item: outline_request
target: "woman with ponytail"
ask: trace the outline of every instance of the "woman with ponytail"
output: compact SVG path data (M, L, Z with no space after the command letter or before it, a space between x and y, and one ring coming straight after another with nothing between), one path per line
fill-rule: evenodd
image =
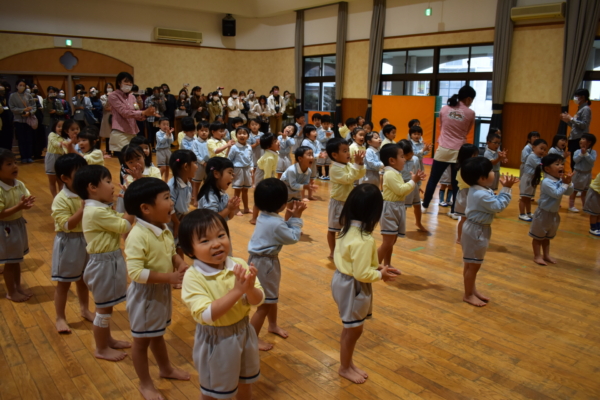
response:
M583 134L589 133L589 128L591 121L592 115L590 106L592 102L588 99L590 95L588 90L582 88L575 91L574 95L574 99L578 106L578 110L574 117L565 112L561 113L561 119L572 128L569 138L568 145L568 151L573 155L579 148L579 142ZM571 157L571 171L574 171L574 161Z
M441 129L437 147L435 152L434 159L426 189L423 201L423 207L427 209L435 191L437 185L447 167L451 165L451 178L453 194L453 199L456 199L458 188L458 183L456 179L457 170L456 165L458 154L461 147L466 141L467 135L474 123L475 117L475 112L469 108L473 102L477 92L471 87L467 85L461 88L458 93L449 98L446 105L440 111L440 123ZM452 216L454 212L454 202L449 215Z

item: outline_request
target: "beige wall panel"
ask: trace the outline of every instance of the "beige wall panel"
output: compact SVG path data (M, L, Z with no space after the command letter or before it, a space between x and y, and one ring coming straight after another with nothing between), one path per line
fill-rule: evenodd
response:
M367 87L368 65L369 41L359 41L357 42L348 42L346 47L345 71L343 97L346 98L367 98Z

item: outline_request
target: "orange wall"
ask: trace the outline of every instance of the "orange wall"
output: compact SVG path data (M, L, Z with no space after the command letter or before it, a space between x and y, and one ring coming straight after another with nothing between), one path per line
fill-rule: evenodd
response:
M408 122L412 119L419 119L423 130L423 139L425 143L431 143L433 139L434 118L435 104L436 96L393 96L375 95L372 99L372 120L374 124L374 130L380 131L379 120L386 118L397 128L396 137L396 141L408 138Z

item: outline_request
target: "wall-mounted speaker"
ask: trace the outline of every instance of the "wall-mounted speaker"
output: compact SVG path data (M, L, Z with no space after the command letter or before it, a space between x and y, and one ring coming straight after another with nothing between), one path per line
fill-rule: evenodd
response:
M223 18L222 23L222 35L224 36L231 37L236 36L236 21L232 16L231 14L227 14L225 18Z

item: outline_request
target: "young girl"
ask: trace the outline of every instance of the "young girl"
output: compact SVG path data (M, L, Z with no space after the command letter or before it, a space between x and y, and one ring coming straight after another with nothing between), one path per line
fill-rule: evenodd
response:
M79 153L79 149L77 136L80 132L80 126L76 120L70 119L63 122L61 135L68 138L60 144L65 148L65 152L75 152Z
M365 177L361 179L361 183L370 183L379 187L380 181L380 172L384 165L380 158L379 150L382 142L377 132L372 132L366 133L366 142L368 146L365 157L365 161L364 161L366 170Z
M532 181L535 170L540 163L543 156L545 155L547 147L547 142L543 139L537 139L532 144L532 152L527 158L523 170L519 186L520 191L519 208L520 214L519 219L530 223L532 219L531 208L531 201L535 194L536 187L532 186Z
M585 207L583 211L590 215L590 228L589 233L595 236L600 236L600 172L591 184L586 196L585 201Z
M304 138L301 145L311 148L313 151L314 157L319 158L325 158L326 154L321 148L321 143L317 139L317 129L314 125L308 124L303 127L302 133ZM312 201L316 199L313 196L311 187L314 186L314 181L317 176L318 171L317 171L316 164L311 170L311 176L310 183L308 187L308 195L307 199ZM303 195L304 198L304 192Z
M351 143L349 147L350 157L350 162L353 163L355 162L355 156L359 151L366 152L366 144L365 139L366 133L363 128L355 127L350 133L350 138L349 142ZM358 180L354 182L354 186L358 186L359 182Z
M124 176L124 185L122 185L120 194L117 198L116 211L121 213L125 213L125 208L123 198L123 196L128 186L134 181L142 177L151 177L161 179L161 172L157 167L151 166L149 167L145 166L146 157L142 148L133 144L129 144L122 148L119 157L122 163L122 168L126 173Z
M570 154L567 149L567 136L565 135L558 134L554 136L550 150L548 151L548 155L553 154L557 154L564 158L564 159L569 158Z
M192 145L192 151L196 154L198 165L198 169L196 170L196 174L192 181L192 204L196 208L198 204L196 197L200 187L206 176L206 164L209 159L209 154L207 145L207 141L209 134L209 124L205 121L200 121L197 126L197 136Z
M238 143L230 149L230 152L228 157L232 162L234 166L234 180L233 185L234 191L234 195L241 198L244 208L243 212L239 209L235 215L240 216L247 213L250 213L248 202L248 191L252 186L252 156L253 154L251 146L247 143L250 132L247 128L240 126L236 129L235 134L238 139Z
M260 127L259 121L255 120L250 120L248 124L250 131L250 135L247 142L251 147L253 152L253 168L255 169L257 166L257 162L260 158L264 152L260 145L260 137L264 135L264 132L259 131Z
M528 157L532 152L533 147L533 143L538 139L540 139L540 134L536 131L532 131L528 133L527 142L521 153L521 158L520 173L519 178L521 179L523 174L523 170Z
M532 243L534 255L534 262L541 265L547 265L546 261L555 264L556 260L550 256L549 246L550 240L556 236L560 222L559 209L561 200L563 195L570 195L573 191L573 185L571 182L573 173L564 174L564 158L557 154L550 154L542 158L541 163L536 167L532 181L532 186L536 187L541 184L540 196L538 207L533 216L533 220L530 228L529 235L533 238ZM542 171L544 174L544 178L542 182ZM540 251L542 248L543 256Z
M54 199L58 191L62 190L63 185L61 180L57 179L54 165L56 160L62 155L66 153L65 149L61 144L70 137L62 130L63 124L63 120L55 120L52 126L52 130L48 136L48 141L47 150L45 156L45 171L48 177L50 191Z
M28 210L33 206L35 199L30 193L22 182L17 180L18 172L18 167L15 154L8 150L0 148L0 264L4 264L4 280L7 291L6 298L15 302L22 302L27 300L33 295L21 286L21 275L20 264L29 250L26 222L22 215L22 210Z
M458 184L458 189L459 189L454 207L454 213L460 218L457 229L457 238L456 243L461 244L462 228L466 218L467 199L469 190L469 186L464 181L460 173L460 167L470 158L479 156L479 150L477 146L468 143L461 146L457 158L457 165L458 169L456 177Z
M364 320L371 317L373 298L372 283L380 280L387 281L393 280L401 272L388 266L379 265L376 242L371 234L379 221L383 207L383 197L378 187L370 184L361 184L352 190L343 207L340 218L342 229L337 238L334 255L336 269L332 281L331 286L333 297L337 305L342 322L343 328L340 341L340 366L338 372L341 376L355 383L364 383L368 376L365 371L355 366L352 359L355 346L362 333Z
M276 170L278 179L280 179L283 173L286 171L288 167L292 165L290 154L292 149L295 145L295 138L297 130L295 124L289 124L283 128L283 132L278 137L280 145L279 155L279 159Z
M586 197L592 178L591 172L597 157L596 151L592 149L596 141L595 135L587 133L582 135L579 143L581 148L573 154L573 160L575 163L573 181L575 192L581 192L582 207L585 208L585 203ZM570 195L569 204L569 211L574 212L580 212L574 205L575 199L578 194L574 193Z
M137 135L128 143L133 146L133 145L138 146L143 150L144 156L144 164L146 168L155 167L152 161L152 154L150 145L150 141L144 136Z
M235 196L230 199L226 191L233 181L233 174L234 170L233 163L227 158L217 157L213 157L206 163L206 179L198 194L198 208L203 208L212 210L216 212L227 221L235 216L235 212L239 209L240 198Z
M192 258L195 263L186 272L183 279L182 299L191 312L192 317L197 323L193 353L194 364L198 370L202 399L227 398L252 399L252 384L258 380L260 375L260 363L257 334L250 325L248 317L252 306L259 306L264 302L265 294L258 279L256 279L257 271L251 263L249 267L243 259L228 257L231 252L231 243L227 224L221 216L211 210L194 210L182 221L180 243L185 254Z
M212 123L209 128L209 138L207 141L207 147L209 154L209 158L220 157L227 157L229 149L236 143L232 140L228 142L223 139L224 135L224 125L219 123Z
M367 134L373 131L373 124L370 122L365 122L362 126L366 133Z
M78 153L84 157L88 165L100 165L104 166L104 157L102 151L96 148L96 144L98 143L99 139L97 132L97 128L88 126L81 132L77 136L79 149ZM70 152L76 153L77 152L73 147Z

